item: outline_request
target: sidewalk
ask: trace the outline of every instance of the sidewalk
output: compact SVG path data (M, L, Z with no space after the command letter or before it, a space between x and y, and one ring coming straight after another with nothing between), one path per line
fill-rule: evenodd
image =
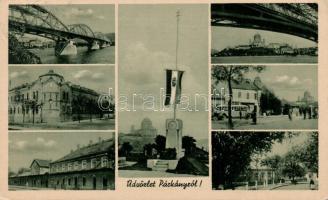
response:
M92 122L88 119L84 120L80 120L80 123L77 121L62 122L54 123L38 123L32 124L34 123L14 124L9 124L8 129L11 130L30 130L49 129L65 129L69 130L73 129L78 130L84 130L82 129L89 130L104 130L115 129L115 119L92 119Z
M234 129L312 129L310 130L319 128L318 127L318 119L305 119L305 120L301 117L295 117L291 120L290 121L287 115L280 115L278 116L265 116L267 117L262 116L258 118L257 119L257 123L255 126L252 122L252 119L240 119L234 118L233 121L234 125ZM212 129L227 129L228 127L228 121L229 120L226 119L219 121L212 121Z

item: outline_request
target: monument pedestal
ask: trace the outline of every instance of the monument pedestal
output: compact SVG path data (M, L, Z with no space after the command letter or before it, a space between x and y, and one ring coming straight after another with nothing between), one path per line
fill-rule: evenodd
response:
M167 119L166 122L166 149L171 148L175 148L176 150L177 155L176 159L179 159L184 156L184 152L182 148L182 132L183 124L182 120L178 119Z

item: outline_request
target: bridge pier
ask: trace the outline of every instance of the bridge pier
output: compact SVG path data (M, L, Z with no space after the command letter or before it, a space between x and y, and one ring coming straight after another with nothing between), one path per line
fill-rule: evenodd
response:
M100 45L99 45L98 41L93 41L89 46L89 50L99 50L100 49Z
M60 40L62 41L57 41L56 43L55 50L55 54L56 56L71 55L76 55L77 53L77 48L73 41L71 40L64 41Z
M107 44L107 42L102 42L100 46L101 48L105 48L108 47Z

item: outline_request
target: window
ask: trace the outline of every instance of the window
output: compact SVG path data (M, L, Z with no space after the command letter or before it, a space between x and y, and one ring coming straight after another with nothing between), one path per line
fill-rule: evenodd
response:
M249 99L249 93L247 91L247 95L246 98Z
M241 98L241 92L239 90L238 94L238 98Z
M68 171L71 171L72 169L72 163L68 163Z
M35 99L36 98L35 93L33 90L33 99Z
M96 159L94 158L92 159L91 160L91 168L95 168L96 166Z
M26 96L27 100L29 100L29 94L28 92Z
M65 164L63 162L62 166L62 170L64 173L65 169Z
M254 99L257 100L257 94L255 92L254 97Z
M24 94L22 94L22 100L24 100Z
M36 99L38 99L38 91L36 91Z
M78 170L79 166L79 165L78 161L75 161L74 164L74 170Z
M101 158L101 167L107 167L108 164L108 160L106 156L105 156Z
M68 185L71 185L71 179L69 177L68 181Z
M84 160L82 162L82 169L86 169L87 167L87 162L88 161Z

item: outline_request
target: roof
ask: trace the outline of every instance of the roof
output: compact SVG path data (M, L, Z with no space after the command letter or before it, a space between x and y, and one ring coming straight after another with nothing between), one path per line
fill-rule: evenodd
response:
M70 160L75 159L86 156L91 155L104 153L109 151L108 150L114 145L114 143L112 139L107 139L109 140L103 140L100 142L86 146L87 147L82 147L72 152L57 160L51 163L55 163Z
M49 168L49 167L51 160L36 159L34 159L31 164L32 165L35 161L40 167L44 167Z
M78 85L74 84L72 84L70 85L73 90L81 91L96 95L99 95L99 93L94 90Z
M244 79L240 82L238 82L232 81L232 84L231 85L233 89L237 89L250 90L262 90L259 87L254 84L255 83L248 79Z
M62 78L64 77L54 72L54 70L50 69L52 70L50 70L46 73L39 76L39 77L48 76L57 76Z

